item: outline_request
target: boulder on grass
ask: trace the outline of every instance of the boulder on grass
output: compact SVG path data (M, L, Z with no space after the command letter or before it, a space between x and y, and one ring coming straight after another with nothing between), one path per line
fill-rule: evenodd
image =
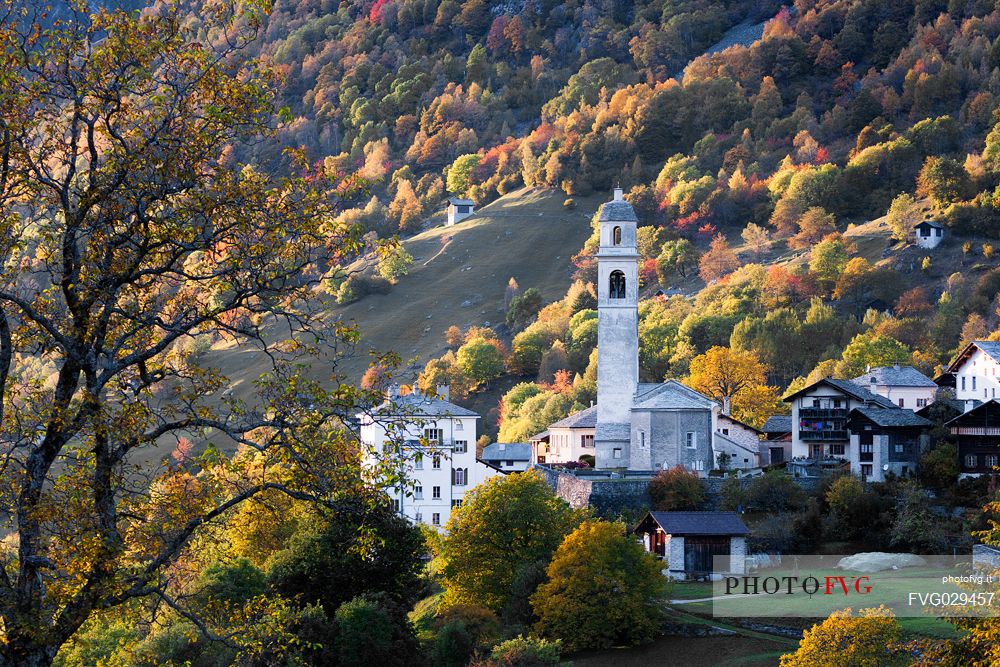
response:
M894 570L907 567L921 566L926 564L925 560L919 556L912 554L877 552L865 552L842 558L838 563L839 569L868 573L873 573L888 570Z

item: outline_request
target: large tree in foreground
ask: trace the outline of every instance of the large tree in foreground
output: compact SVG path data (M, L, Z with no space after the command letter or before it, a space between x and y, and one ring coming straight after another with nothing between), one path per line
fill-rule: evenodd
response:
M170 10L143 15L87 10L85 2L68 2L71 21L54 23L22 0L0 0L0 386L1 508L10 537L0 555L0 665L49 665L59 647L94 613L134 601L165 606L197 623L196 615L171 595L171 568L193 541L241 502L267 490L337 506L344 488L357 484L357 462L339 417L359 398L345 386L329 394L298 376L297 355L348 341L353 333L317 321L307 307L312 267L358 249L357 231L332 227L338 186L300 166L297 177L277 180L234 162L232 146L267 135L272 118L273 74L243 53L257 26L255 2L207 4L199 42ZM268 374L256 381L255 402L243 404L227 393L229 378L199 360L210 342L223 340L248 352L255 347L272 361ZM155 464L164 445L184 438L241 447L249 454L231 459L209 457L180 466ZM188 457L187 446L178 449L178 461Z

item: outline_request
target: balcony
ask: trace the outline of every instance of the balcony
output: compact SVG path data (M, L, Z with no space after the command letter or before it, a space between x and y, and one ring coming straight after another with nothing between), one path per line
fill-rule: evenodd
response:
M798 411L800 418L835 418L846 419L848 412L846 408L828 408L802 407Z
M849 436L847 430L806 430L800 429L799 434L800 441L847 441Z

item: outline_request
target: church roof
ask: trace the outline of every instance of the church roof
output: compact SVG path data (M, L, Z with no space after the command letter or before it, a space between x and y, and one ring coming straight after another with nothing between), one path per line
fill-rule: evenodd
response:
M713 400L683 385L675 380L670 380L664 383L639 383L633 402L633 410L697 409L711 408L716 404Z
M935 382L913 367L896 365L892 366L872 368L868 371L852 380L856 384L863 386L870 385L873 378L876 385L916 387L936 387Z
M556 428L595 428L597 421L597 409L596 405L577 412L576 412L561 420L549 425L549 429Z
M712 511L689 511L661 512L656 511L648 513L647 517L640 523L640 528L650 520L656 523L666 533L672 535L748 535L750 531L736 512Z
M599 210L599 221L605 222L608 221L633 222L637 222L638 220L632 205L623 200L615 200L602 204Z

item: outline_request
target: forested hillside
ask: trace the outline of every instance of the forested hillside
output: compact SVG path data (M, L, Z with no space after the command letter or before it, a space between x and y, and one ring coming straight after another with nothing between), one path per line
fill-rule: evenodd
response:
M1000 281L991 240L1000 234L997 215L1000 175L1000 130L994 130L1000 83L1000 13L992 2L799 1L792 5L740 2L456 2L380 0L373 2L278 2L266 20L259 53L283 69L284 124L277 141L235 150L280 170L282 146L300 146L330 173L359 175L369 185L366 195L340 217L382 237L416 234L449 194L468 196L481 205L523 186L558 188L569 198L604 193L620 182L641 219L642 276L647 297L660 289L695 297L651 300L642 305L643 378L689 377L692 361L716 346L750 357L766 391L741 413L753 422L780 406L778 395L810 374L856 375L867 365L907 361L932 374L964 342L997 330L996 295ZM504 358L498 372L532 381L527 393L560 399L502 437L520 438L540 423L587 403L593 313L580 293L593 279L593 239L576 252L575 301L512 317L508 328L484 335ZM420 380L424 386L444 380L475 393L493 378L468 378L454 359L463 341L452 335L454 354L431 362ZM767 19L762 40L698 57L733 26ZM933 252L908 245L909 229L926 216L945 224L947 241ZM361 294L334 272L325 287L348 303ZM511 399L501 407L501 417L514 424L520 402Z

